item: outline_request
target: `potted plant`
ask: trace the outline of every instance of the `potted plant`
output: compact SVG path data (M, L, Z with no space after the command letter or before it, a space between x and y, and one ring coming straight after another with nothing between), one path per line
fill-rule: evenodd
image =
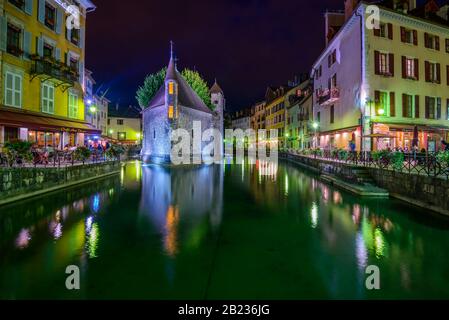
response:
M91 152L89 149L83 146L84 147L79 147L75 150L74 155L74 159L82 162L84 166L86 160L89 159L92 153Z
M21 140L14 140L16 141L6 142L4 146L5 155L9 166L12 167L15 162L22 164L25 162L31 161L32 159L31 147L32 145L30 142Z

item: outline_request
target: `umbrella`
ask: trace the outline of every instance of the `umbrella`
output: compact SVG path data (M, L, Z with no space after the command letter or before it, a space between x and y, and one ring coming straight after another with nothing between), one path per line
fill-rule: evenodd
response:
M419 137L418 126L415 126L414 131L413 138L412 147L418 147L419 143Z

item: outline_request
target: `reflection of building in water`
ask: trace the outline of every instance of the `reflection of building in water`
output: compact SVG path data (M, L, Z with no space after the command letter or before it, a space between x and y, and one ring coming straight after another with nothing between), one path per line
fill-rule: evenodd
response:
M192 236L198 226L207 218L213 228L218 227L221 222L223 202L223 166L206 166L191 168L166 168L152 165L143 167L142 174L142 183L141 212L149 217L159 232L165 236L164 245L168 255L176 255L185 239L180 239L178 230L180 223L186 230L182 234L188 237Z

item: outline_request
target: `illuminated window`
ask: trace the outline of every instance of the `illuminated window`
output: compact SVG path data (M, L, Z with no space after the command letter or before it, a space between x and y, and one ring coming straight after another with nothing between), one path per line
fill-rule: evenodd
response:
M174 94L174 84L175 83L171 82L169 84L169 94Z
M173 119L174 117L174 108L173 106L169 106L168 113L168 115L169 119Z

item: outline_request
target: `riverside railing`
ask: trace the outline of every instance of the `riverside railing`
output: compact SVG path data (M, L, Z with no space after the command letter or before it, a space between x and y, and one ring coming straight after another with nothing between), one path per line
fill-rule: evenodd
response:
M304 152L288 151L289 154L313 158L359 166L375 168L410 174L414 174L449 179L449 164L447 160L440 158L436 153L423 153L413 152L409 153L401 152L351 152L342 150L336 151L330 151L314 150Z
M45 153L34 151L32 152L33 158L30 162L19 156L11 160L7 158L4 154L0 153L0 167L27 167L52 168L73 166L89 164L94 164L112 161L121 161L120 156L112 158L108 157L105 152L95 151L87 158L83 160L78 160L76 159L73 151L63 151L59 150L57 151L49 152L47 156Z

